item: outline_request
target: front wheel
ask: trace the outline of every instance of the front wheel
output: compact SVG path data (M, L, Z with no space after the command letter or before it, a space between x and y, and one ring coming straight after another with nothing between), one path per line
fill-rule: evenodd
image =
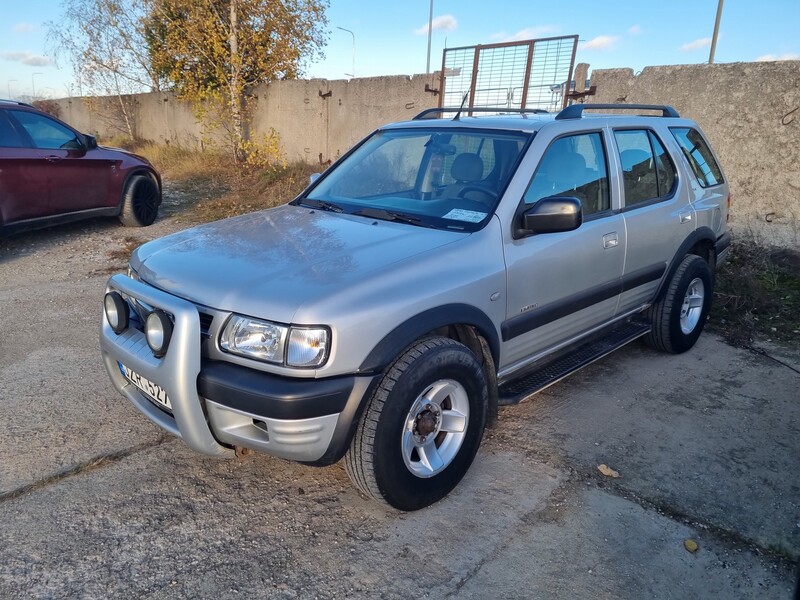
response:
M672 353L682 353L693 347L703 330L713 297L713 279L710 266L702 257L694 255L686 255L682 260L671 280L663 299L652 306L649 313L652 325L651 332L644 338L650 346L662 351Z
M482 439L487 416L488 390L482 367L476 356L465 346L449 338L436 337L421 340L404 352L391 367L370 399L345 459L346 470L354 484L364 493L401 510L417 510L440 500L456 486L470 467Z
M122 224L129 227L142 227L151 225L156 219L161 198L157 183L149 175L138 174L130 177L123 192L121 210L119 219Z

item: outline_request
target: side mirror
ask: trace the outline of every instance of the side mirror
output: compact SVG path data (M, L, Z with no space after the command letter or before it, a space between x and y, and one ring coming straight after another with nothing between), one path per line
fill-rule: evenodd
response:
M522 213L519 233L524 236L536 233L551 233L571 231L577 229L582 223L582 211L580 199L573 197L566 197L554 196L541 199Z
M97 142L96 137L88 134L83 134L83 136L86 148L88 150L96 149L98 146Z
M309 176L309 185L313 184L316 180L318 180L321 175L321 173L314 173Z

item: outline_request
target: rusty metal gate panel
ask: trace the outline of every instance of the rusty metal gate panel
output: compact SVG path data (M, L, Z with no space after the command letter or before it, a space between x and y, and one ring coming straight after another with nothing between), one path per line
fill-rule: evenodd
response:
M578 39L577 35L445 49L443 56L439 107L460 106L465 94L469 93L467 107L516 108L538 108L552 111L559 110L567 105L567 94L570 88Z

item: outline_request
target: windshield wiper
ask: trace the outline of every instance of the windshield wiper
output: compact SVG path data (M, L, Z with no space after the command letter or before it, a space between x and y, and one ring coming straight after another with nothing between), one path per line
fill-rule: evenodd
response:
M308 207L332 212L341 213L345 210L340 206L334 203L309 198L305 198L300 201L300 205Z
M400 222L417 226L426 227L434 227L423 221L420 217L378 208L366 208L361 210L353 212L352 214L372 218L389 221Z

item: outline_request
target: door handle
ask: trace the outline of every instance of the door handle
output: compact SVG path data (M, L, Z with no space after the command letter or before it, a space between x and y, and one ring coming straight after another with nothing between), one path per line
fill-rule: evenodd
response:
M616 232L612 232L604 235L603 238L603 245L605 249L609 249L618 246L619 241L618 236Z
M679 215L680 222L681 224L689 222L692 220L692 216L691 212L687 211L685 212L681 212Z
M44 158L49 162L57 162L63 159L59 156L51 155Z

